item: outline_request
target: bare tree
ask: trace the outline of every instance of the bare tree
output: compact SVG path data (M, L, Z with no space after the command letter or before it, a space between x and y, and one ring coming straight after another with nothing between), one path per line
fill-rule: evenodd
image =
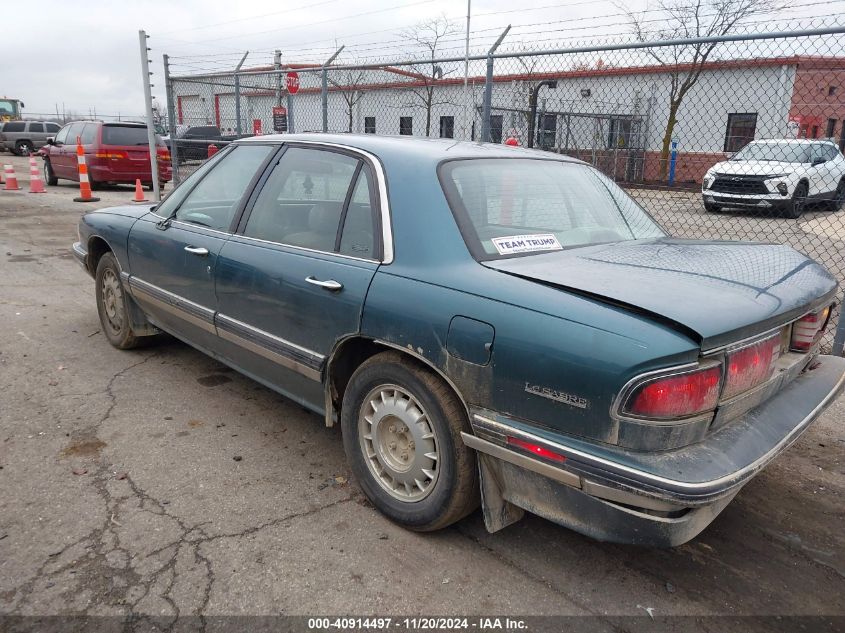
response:
M778 0L659 0L658 6L661 17L656 19L652 15L646 20L644 14L636 14L619 5L628 15L635 38L641 42L681 38L698 38L727 35L750 17L773 12L779 7ZM714 49L718 46L717 41L644 49L660 66L665 66L670 77L669 112L661 147L659 176L662 181L666 179L671 142L681 104L688 93L698 81ZM649 24L661 24L652 29Z
M329 84L337 89L344 101L346 114L348 125L347 132L353 132L353 114L355 105L360 101L365 93L359 88L365 83L367 71L362 69L349 69L345 70L330 71L327 79Z
M410 41L414 54L421 49L426 57L431 62L415 64L410 66L416 79L423 85L408 90L418 106L424 109L426 114L425 135L430 137L431 127L432 111L434 107L452 103L445 100L440 100L436 94L436 89L438 81L447 75L455 72L455 67L447 68L435 63L437 58L438 51L448 37L457 34L460 30L456 24L448 20L444 15L421 23L413 27L402 31L401 35Z

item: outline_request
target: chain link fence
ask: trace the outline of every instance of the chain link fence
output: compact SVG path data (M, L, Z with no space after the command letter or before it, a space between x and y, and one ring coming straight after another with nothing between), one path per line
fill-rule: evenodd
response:
M275 133L316 131L421 136L515 144L574 157L591 164L621 185L674 236L701 239L750 240L786 244L823 263L840 282L840 297L845 275L845 56L845 27L575 47L538 51L509 51L468 57L370 60L357 64L338 59L330 66L283 63L278 52L273 64L207 73L167 74L171 153L177 182L202 163L211 144L218 147L238 137ZM823 341L825 349L841 352L845 327L838 328L838 307ZM776 266L774 262L736 262L739 271L752 266ZM287 90L287 74L298 74L298 92Z

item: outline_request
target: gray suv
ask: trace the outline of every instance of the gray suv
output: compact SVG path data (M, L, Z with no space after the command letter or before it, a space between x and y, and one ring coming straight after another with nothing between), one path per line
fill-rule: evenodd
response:
M25 156L47 144L47 137L54 137L62 126L52 122L38 121L8 121L0 125L0 148Z

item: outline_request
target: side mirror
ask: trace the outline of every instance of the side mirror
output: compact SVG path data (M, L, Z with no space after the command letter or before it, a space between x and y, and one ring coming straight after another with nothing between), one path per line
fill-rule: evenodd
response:
M828 161L824 158L819 157L821 158L816 158L812 160L811 165L812 166L817 166L823 164Z
M55 137L48 137L46 140L47 144L51 145L55 145Z

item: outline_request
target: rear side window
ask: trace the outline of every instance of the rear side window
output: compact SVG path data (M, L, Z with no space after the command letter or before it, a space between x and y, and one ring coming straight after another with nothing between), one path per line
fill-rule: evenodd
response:
M41 123L30 123L29 130L32 133L44 133L44 125Z
M134 126L104 125L102 135L102 145L118 145L123 146L148 145L147 131L147 127Z
M4 133L24 132L25 127L25 122L7 122L3 129Z
M52 123L50 123L46 124L47 133L54 133L59 131L60 130L60 126L56 124Z
M96 134L98 127L98 123L89 123L84 126L81 136L81 141L83 145L88 145L93 144L96 140Z

